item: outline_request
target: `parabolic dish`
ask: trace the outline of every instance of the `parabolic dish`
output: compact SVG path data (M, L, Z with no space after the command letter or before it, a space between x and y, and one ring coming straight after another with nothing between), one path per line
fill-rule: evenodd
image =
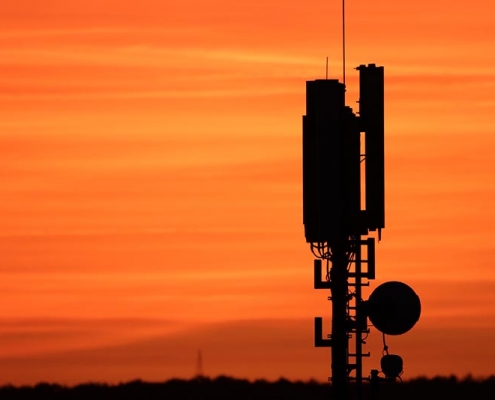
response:
M400 335L405 333L411 329L419 319L421 311L421 304L419 298L412 288L401 282L391 281L382 284L375 289L370 296L367 304L368 312L368 316L371 322L379 331L389 335Z

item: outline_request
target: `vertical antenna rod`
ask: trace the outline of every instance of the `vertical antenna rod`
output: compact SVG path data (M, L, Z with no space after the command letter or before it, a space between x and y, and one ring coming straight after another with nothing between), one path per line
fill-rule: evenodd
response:
M345 87L346 81L346 48L345 43L346 39L345 28L345 0L342 0L342 36L343 44L342 42L343 48L343 83Z

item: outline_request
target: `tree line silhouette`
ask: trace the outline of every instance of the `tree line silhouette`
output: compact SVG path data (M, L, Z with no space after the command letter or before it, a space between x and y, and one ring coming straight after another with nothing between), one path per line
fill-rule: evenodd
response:
M0 400L88 400L110 399L129 400L139 399L154 400L197 400L208 399L231 400L297 399L326 400L332 399L332 391L331 384L312 381L290 381L282 378L273 382L262 380L251 381L223 376L215 378L199 377L191 380L173 379L163 382L146 382L139 380L113 385L101 383L87 383L70 387L57 384L42 383L32 386L19 386L7 385L0 388ZM495 398L495 375L485 379L475 379L470 376L460 379L454 376L449 377L419 378L404 382L383 382L379 384L377 400L392 400L442 399L457 400L489 398ZM370 387L365 384L363 398L368 400ZM352 384L350 390L350 399L354 398Z

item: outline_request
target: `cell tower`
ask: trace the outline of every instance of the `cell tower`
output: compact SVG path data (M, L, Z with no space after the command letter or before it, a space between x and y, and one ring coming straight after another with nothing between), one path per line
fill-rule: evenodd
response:
M362 299L362 288L375 278L375 239L370 233L376 232L379 240L385 227L384 126L384 67L371 64L358 66L359 76L359 111L356 115L345 103L345 24L343 24L344 83L334 79L320 79L306 82L306 113L303 117L303 220L305 237L314 255L314 289L329 289L332 306L332 333L323 339L323 317L315 317L315 347L331 347L331 379L336 400L348 399L348 382L355 381L357 399L362 398L362 382L369 379L374 385L379 379L394 380L402 374L402 360L400 356L386 352L381 361L381 371L386 377L380 378L378 370L372 370L368 377L363 377L363 358L371 355L363 352L364 338L370 332L368 320L384 335L398 335L407 332L418 321L421 308L419 298L409 286L400 282L388 282L375 289L367 302Z

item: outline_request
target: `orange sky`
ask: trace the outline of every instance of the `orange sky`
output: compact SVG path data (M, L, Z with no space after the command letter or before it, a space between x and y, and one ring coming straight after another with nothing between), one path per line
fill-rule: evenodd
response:
M302 220L301 122L305 109L305 81L324 77L325 57L330 56L330 77L341 78L340 1L283 2L270 0L231 3L226 0L166 2L159 0L5 1L0 14L0 279L0 383L33 383L42 380L70 383L92 380L115 382L131 379L163 380L175 376L189 378L195 373L197 350L202 349L205 374L257 378L326 379L330 372L328 349L313 349L313 316L325 316L325 329L330 327L330 307L326 293L312 289L312 256L304 240ZM389 339L390 351L404 356L404 378L450 374L483 376L495 373L495 244L495 157L495 113L495 5L490 1L417 0L413 2L351 0L347 6L347 102L356 109L357 73L351 68L372 62L386 67L386 227L377 250L377 278L364 295L386 280L403 280L421 296L423 311L419 324L406 335ZM372 352L364 371L379 367L381 336L373 329L365 350Z

